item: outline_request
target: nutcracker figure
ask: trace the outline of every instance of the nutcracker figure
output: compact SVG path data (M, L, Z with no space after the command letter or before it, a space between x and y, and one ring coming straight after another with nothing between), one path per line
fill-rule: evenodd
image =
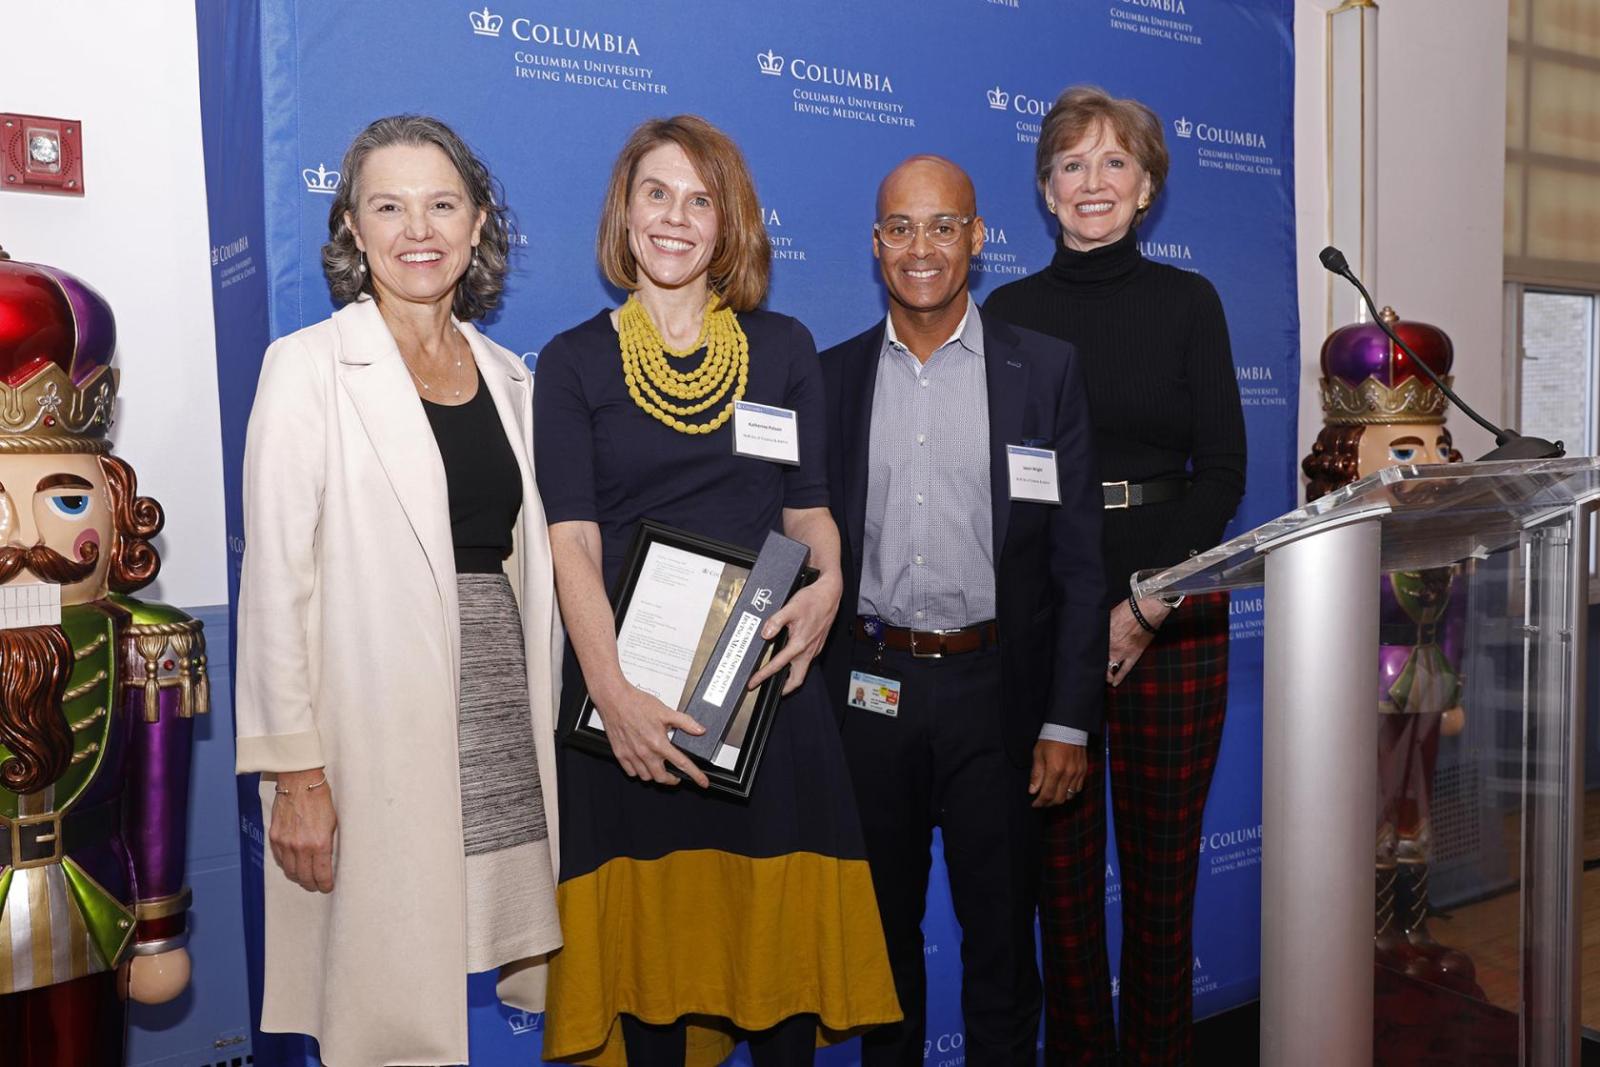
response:
M1376 874L1375 891L1376 947L1380 963L1467 994L1481 996L1470 956L1439 944L1429 929L1428 871L1432 855L1431 807L1439 741L1462 728L1460 663L1465 605L1452 567L1390 573L1381 578L1379 640ZM1460 462L1445 424L1448 400L1374 324L1344 326L1329 336L1321 350L1321 394L1326 423L1303 466L1310 500L1388 466ZM1447 381L1453 358L1453 346L1443 331L1424 323L1400 321L1390 307L1380 314L1439 377Z
M57 269L5 260L0 253L0 1067L122 1064L126 997L153 1004L175 997L188 982L187 923L189 892L182 882L193 715L208 711L204 645L199 622L169 607L127 596L155 579L160 561L149 540L161 529L164 514L154 499L138 496L133 468L110 453L108 435L119 374L110 366L116 334L110 307L91 287Z

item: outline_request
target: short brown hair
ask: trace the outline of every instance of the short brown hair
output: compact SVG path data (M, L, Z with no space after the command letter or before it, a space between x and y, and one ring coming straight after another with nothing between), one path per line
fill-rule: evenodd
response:
M1063 91L1043 120L1036 151L1036 176L1041 192L1046 190L1055 155L1077 143L1099 124L1105 124L1121 144L1151 177L1150 201L1134 215L1133 225L1139 224L1163 188L1170 166L1170 159L1165 143L1160 119L1150 107L1133 98L1116 98L1097 86L1079 85Z
M771 248L748 167L736 143L718 128L699 116L687 114L649 120L634 129L615 161L605 195L597 238L597 259L608 280L629 292L639 288L638 265L627 240L627 210L639 161L654 148L670 142L681 148L706 185L718 218L718 235L708 270L709 285L723 303L738 312L756 308L766 294L770 273Z
M428 116L405 114L377 119L358 135L343 156L341 179L328 214L329 241L322 248L323 268L334 300L342 306L372 292L372 283L345 216L356 214L359 176L366 159L375 150L396 145L438 147L451 161L474 208L486 212L474 258L456 285L451 312L462 321L478 320L497 307L505 286L510 250L510 220L504 197L488 169L461 137L442 121Z

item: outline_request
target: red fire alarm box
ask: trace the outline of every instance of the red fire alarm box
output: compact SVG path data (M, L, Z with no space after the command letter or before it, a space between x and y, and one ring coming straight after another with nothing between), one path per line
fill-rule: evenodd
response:
M75 120L4 113L0 113L0 189L82 196L84 191L81 142L81 123Z

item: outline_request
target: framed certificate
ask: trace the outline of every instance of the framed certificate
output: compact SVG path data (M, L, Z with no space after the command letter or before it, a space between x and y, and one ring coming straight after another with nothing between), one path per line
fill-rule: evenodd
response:
M730 689L728 679L745 679L784 643L784 633L772 642L749 638L750 615L770 615L799 588L815 578L815 572L803 567L805 548L775 533L761 554L647 520L640 523L613 592L619 663L627 681L670 706L689 711L708 728L707 738L678 738L685 751L693 741L702 752L687 752L708 779L712 790L740 797L749 796L787 675L783 670L752 693L739 681ZM602 719L585 687L564 695L557 733L565 743L610 758L612 753ZM707 688L727 705L720 722L705 721ZM745 588L760 562L762 588Z

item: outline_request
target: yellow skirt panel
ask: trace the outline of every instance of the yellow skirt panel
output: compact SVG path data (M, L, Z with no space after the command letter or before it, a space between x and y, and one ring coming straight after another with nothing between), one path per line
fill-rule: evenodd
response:
M723 1019L744 1030L763 1030L795 1014L814 1013L820 1017L819 1044L841 1042L872 1026L901 1019L867 862L803 852L759 859L716 850L678 851L656 860L612 859L594 872L560 883L557 895L565 946L553 956L544 1045L545 1059L618 1067L627 1063L617 1016L626 1013L656 1025L695 1015L688 1028L688 1067L708 1067L725 1060L735 1042Z

